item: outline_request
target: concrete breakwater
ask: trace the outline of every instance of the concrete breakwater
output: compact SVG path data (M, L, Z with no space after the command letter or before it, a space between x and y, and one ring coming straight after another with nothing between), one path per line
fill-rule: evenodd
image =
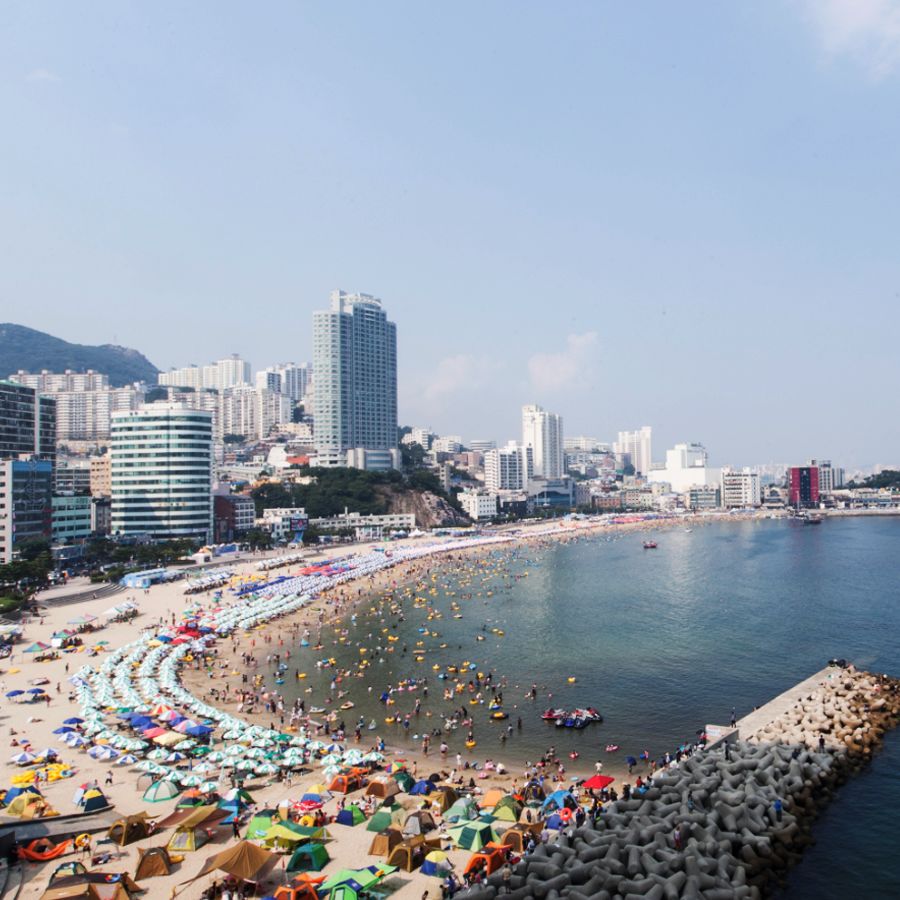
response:
M489 900L508 887L512 897L569 898L576 900L727 900L770 896L811 841L810 830L818 812L831 800L837 787L867 763L889 729L900 723L900 680L834 667L815 687L805 681L793 702L773 703L773 713L750 734L743 729L718 745L696 753L676 767L657 774L645 793L608 804L596 819L579 828L569 827L516 864L507 883L496 873L485 883L463 894L469 900Z

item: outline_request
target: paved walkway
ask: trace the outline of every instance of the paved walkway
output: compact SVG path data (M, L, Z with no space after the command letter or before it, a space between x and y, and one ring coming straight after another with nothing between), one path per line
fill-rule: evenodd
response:
M773 699L741 719L737 722L738 736L739 740L745 740L757 733L792 707L800 700L810 695L823 683L837 676L842 670L836 667L828 666Z

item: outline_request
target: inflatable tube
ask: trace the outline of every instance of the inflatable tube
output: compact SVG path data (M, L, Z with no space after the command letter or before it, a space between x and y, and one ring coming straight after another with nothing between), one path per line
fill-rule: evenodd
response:
M26 847L18 847L18 854L19 858L31 861L40 862L56 859L64 854L68 850L71 840L65 840L47 850L41 851L34 849L35 845L45 842L45 839L38 839L33 841Z

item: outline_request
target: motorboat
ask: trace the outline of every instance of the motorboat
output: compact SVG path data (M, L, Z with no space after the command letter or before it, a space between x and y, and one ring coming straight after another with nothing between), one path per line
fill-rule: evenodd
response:
M656 549L658 545L656 541L643 541L643 549L647 550L650 549Z

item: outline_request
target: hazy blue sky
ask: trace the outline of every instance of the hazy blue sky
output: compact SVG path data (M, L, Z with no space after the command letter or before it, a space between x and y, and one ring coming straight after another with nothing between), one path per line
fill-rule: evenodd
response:
M656 456L676 440L703 440L717 464L832 457L849 465L899 461L900 217L900 4L895 0L771 0L754 3L471 2L45 3L30 0L0 5L0 248L0 320L26 324L78 342L116 342L139 348L163 369L240 351L256 366L311 356L311 314L335 287L375 293L399 326L402 421L476 437L516 437L521 403L537 401L565 415L566 432L611 438L617 429L654 425Z

